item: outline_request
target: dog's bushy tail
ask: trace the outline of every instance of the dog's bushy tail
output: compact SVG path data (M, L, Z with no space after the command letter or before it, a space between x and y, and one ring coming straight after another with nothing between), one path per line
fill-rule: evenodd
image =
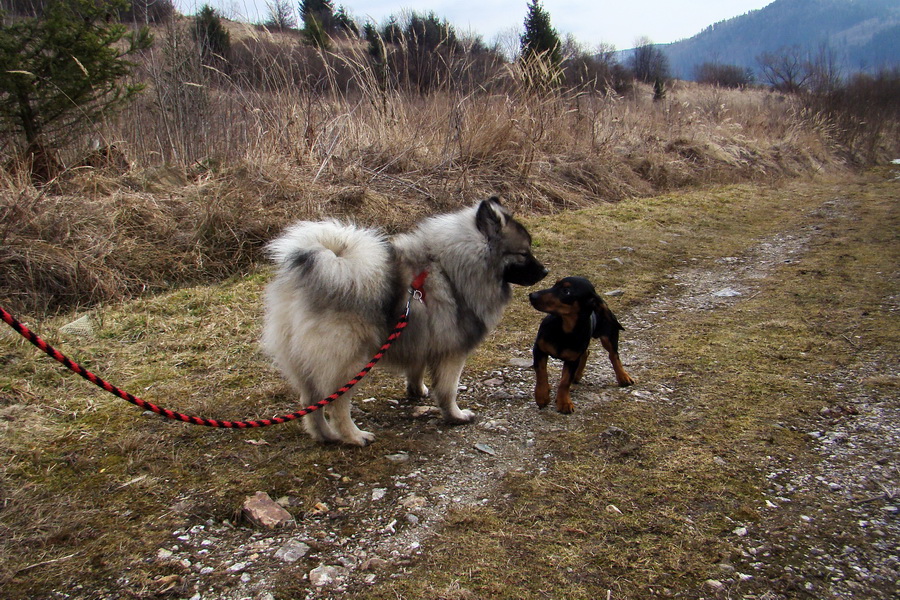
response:
M304 290L310 295L336 309L353 309L363 306L379 305L390 291L392 271L392 252L390 243L384 235L377 231L331 221L318 222L299 222L287 229L284 234L267 245L266 251L279 268L279 278L282 282Z

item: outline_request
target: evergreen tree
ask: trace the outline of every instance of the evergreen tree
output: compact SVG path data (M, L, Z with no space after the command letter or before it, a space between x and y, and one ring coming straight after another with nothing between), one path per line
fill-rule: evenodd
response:
M230 35L223 25L221 17L217 11L208 5L204 5L197 14L193 28L193 35L200 48L201 56L204 63L212 63L227 60L230 49Z
M305 40L309 44L325 50L330 44L329 35L335 32L335 19L333 2L329 0L301 0L299 4L300 17L304 27L303 32Z
M371 22L366 22L363 27L363 35L368 44L368 54L378 63L382 64L386 62L386 50L384 41L378 32L376 26Z
M520 39L521 58L527 62L536 57L541 57L549 61L550 65L556 66L560 64L562 59L561 52L561 42L557 31L552 27L549 14L542 7L539 0L531 0L528 7L528 12L524 24L525 30Z
M654 83L654 93L653 100L657 102L665 99L666 95L666 89L663 80L657 78Z
M339 31L348 35L355 37L359 37L359 28L354 20L343 6L339 6L338 10L334 14L335 25Z
M322 22L316 16L308 16L304 23L303 35L306 43L315 47L325 50L329 48L330 44L330 39Z
M122 1L66 0L46 4L40 18L23 18L0 24L0 113L0 117L11 130L22 136L25 151L36 162L44 160L44 176L52 176L53 165L48 162L47 150L67 143L77 134L109 112L122 107L142 89L143 85L122 83L135 65L126 58L149 47L153 39L146 27L129 33L126 27L109 19L128 5Z
M324 32L330 34L335 32L335 14L334 5L331 0L300 0L299 5L300 19L304 26L308 25L311 19L316 19L319 23Z

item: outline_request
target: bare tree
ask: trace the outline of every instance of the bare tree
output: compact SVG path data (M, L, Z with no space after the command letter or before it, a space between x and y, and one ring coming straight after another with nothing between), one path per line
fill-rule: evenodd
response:
M763 79L773 87L784 92L795 93L801 91L813 76L808 55L798 45L788 47L783 47L775 52L765 52L756 58L761 68Z
M264 25L269 28L282 31L296 28L297 22L296 15L291 0L273 0L267 3L268 13L268 18Z
M842 87L843 79L837 53L829 46L827 42L822 42L818 47L815 54L810 57L809 62L809 68L811 72L811 76L809 84L812 90L817 93L830 93Z
M670 78L668 57L649 39L645 37L638 40L633 54L629 60L629 65L637 79L646 83L664 82Z

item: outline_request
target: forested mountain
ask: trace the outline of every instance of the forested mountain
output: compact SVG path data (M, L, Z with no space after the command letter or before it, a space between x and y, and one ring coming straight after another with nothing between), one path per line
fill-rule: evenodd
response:
M684 79L694 79L696 67L704 63L736 65L759 73L758 56L765 52L774 52L795 46L801 51L816 55L825 50L832 55L844 74L861 71L870 72L900 65L900 0L776 0L765 7L734 18L713 24L689 39L657 46L668 56L672 75Z

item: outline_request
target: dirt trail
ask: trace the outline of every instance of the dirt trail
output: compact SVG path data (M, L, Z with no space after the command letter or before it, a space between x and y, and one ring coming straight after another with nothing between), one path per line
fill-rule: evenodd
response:
M427 407L401 403L368 415L359 421L374 432L394 427L402 428L427 451L383 457L399 466L394 476L375 485L353 482L328 467L324 472L334 483L332 495L323 498L317 514L308 514L293 530L264 533L213 522L173 533L173 541L159 550L158 558L183 563L199 585L195 600L208 597L264 599L274 597L272 583L277 573L292 563L319 565L310 572L309 598L344 598L348 590L398 575L422 550L451 508L489 504L507 472L539 473L553 456L542 441L583 426L579 415L591 415L606 403L637 402L676 404L690 392L644 379L643 372L660 359L655 352L657 333L671 315L692 311L710 311L754 297L756 286L778 265L802 259L813 237L821 235L827 223L845 217L846 204L833 199L808 215L802 229L782 232L760 241L739 256L720 256L709 270L688 264L667 276L668 282L654 299L618 316L627 328L621 347L623 359L639 384L627 390L615 387L612 372L603 352L593 352L585 380L574 397L577 412L570 417L534 407L532 396L533 375L527 350L493 373L464 373L461 404L479 413L477 425L447 428ZM852 420L835 419L828 429L809 433L819 441L824 458L814 471L798 473L791 469L790 457L772 458L768 475L769 486L761 520L741 532L744 561L730 577L746 579L748 588L766 597L766 581L794 577L799 592L822 598L885 597L897 591L898 567L897 474L888 466L871 470L872 452L890 453L900 446L900 412L896 404L868 399L859 384L860 373L838 373L831 385L844 386L860 416ZM832 532L852 528L871 543L842 549ZM216 581L224 572L235 580L225 594ZM343 521L354 523L356 533L345 537L341 533ZM871 501L849 502L864 492ZM885 367L873 365L873 373Z

